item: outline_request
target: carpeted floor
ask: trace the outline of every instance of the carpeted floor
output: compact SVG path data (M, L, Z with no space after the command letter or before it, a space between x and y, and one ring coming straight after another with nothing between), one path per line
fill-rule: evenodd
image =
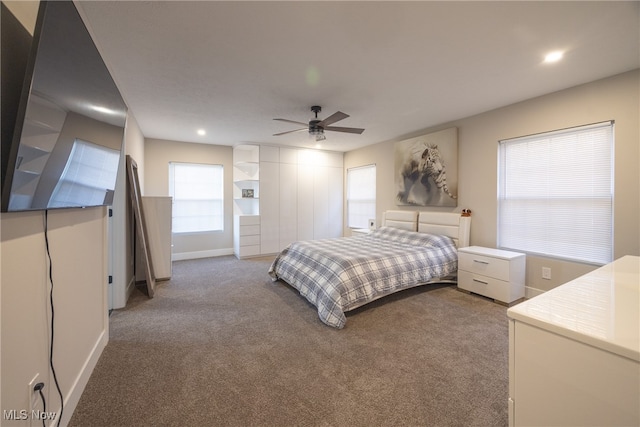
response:
M508 385L508 327L505 308L484 298L459 292L452 285L415 288L383 299L348 314L346 327L339 331L321 323L314 308L286 283L272 282L266 273L272 259L241 260L228 256L208 259L174 262L172 280L157 283L155 298L150 299L137 290L124 309L114 311L110 318L110 340L94 371L69 425L75 427L109 426L507 426Z

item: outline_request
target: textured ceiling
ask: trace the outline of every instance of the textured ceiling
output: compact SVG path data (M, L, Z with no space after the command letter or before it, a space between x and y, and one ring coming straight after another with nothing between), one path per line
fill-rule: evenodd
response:
M344 152L370 144L401 139L437 125L640 67L640 2L317 2L118 1L78 2L79 9L145 137L226 145L261 143L306 147L316 144L305 132L276 137L271 135L298 127L272 118L283 118L307 123L312 118L311 105L322 105L321 119L339 110L352 116L334 125L365 128L363 135L328 132L322 148ZM542 64L545 53L558 49L566 51L564 60L555 64ZM206 129L206 136L197 136L196 129Z

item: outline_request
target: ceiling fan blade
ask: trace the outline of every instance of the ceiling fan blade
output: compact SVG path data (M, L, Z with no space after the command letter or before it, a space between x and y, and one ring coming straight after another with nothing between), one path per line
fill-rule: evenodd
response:
M300 125L304 126L308 126L308 123L306 123L295 121L290 120L286 119L278 118L274 118L273 120L281 121L291 123Z
M331 124L349 117L350 116L342 112L339 111L321 121L318 125L324 127L325 127Z
M274 136L278 136L287 134L291 133L304 131L308 131L308 127L306 127L302 129L299 129L288 131L283 132L272 135Z
M357 134L361 134L363 133L365 129L358 128L344 127L338 127L330 126L328 127L324 127L325 132L326 131L333 131L351 133Z

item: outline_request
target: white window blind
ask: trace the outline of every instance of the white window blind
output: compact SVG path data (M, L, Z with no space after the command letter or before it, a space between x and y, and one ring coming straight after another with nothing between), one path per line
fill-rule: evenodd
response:
M361 166L363 167L352 168L347 170L347 205L348 227L353 228L368 228L368 219L375 219L376 211L376 165Z
M613 121L501 141L499 145L498 198L498 243L499 247L559 258L595 264L605 264L613 260Z
M49 201L48 207L78 206L78 207L99 205L112 201L107 196L115 187L120 155L119 151L115 150L86 141L75 139L65 167Z
M170 162L169 167L169 191L173 199L173 232L178 233L212 231L219 231L224 229L223 169L222 165L195 164Z

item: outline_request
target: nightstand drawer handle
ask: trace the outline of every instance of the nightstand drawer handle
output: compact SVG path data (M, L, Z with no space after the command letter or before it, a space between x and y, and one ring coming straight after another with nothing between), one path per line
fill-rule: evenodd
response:
M481 283L487 285L488 285L488 282L484 281L474 278L473 277L473 281L476 282Z
M474 259L473 261L481 264L485 264L487 265L490 263L485 261L479 260Z

